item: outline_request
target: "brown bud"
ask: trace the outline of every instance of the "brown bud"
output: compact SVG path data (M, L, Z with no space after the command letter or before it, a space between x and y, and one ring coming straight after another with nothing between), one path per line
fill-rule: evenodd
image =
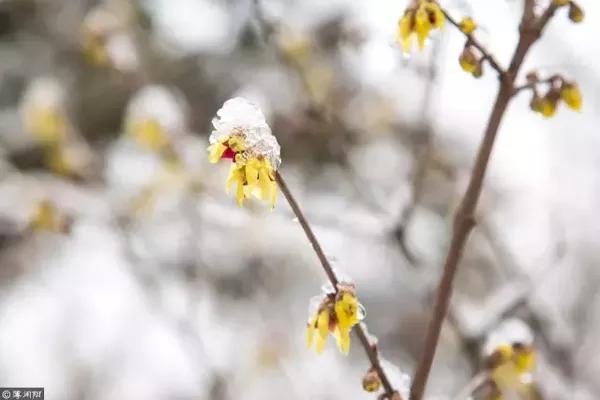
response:
M472 75L476 78L480 78L483 74L483 60L479 60L474 71L473 70Z
M530 71L526 76L526 80L528 84L534 84L538 82L539 81L539 77L537 72L535 71Z
M372 368L364 375L362 382L363 389L368 392L378 392L381 387L381 381L379 376L375 370Z
M463 70L472 74L473 74L477 67L480 62L479 58L475 54L471 46L467 44L464 48L459 58L459 62Z
M543 99L538 95L536 94L535 93L530 102L530 109L533 111L537 112L541 112L543 107Z
M568 15L570 20L575 23L579 23L583 21L584 17L584 13L582 8L573 1L572 0L569 4L569 11Z

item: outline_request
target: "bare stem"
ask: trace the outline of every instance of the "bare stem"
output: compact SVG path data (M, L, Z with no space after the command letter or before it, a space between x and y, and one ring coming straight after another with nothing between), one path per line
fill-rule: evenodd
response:
M339 279L336 274L323 251L321 246L299 205L279 171L275 171L275 178L284 196L292 209L316 254L325 272L335 291L337 292L338 288ZM395 392L388 378L381 365L377 348L369 339L367 334L366 325L361 322L355 326L354 330L366 353L373 368L378 374L388 398L392 398Z
M422 400L439 339L443 322L447 314L453 287L453 281L469 235L475 224L475 211L481 192L487 168L499 127L515 89L514 82L526 55L532 44L536 42L545 26L554 12L555 8L552 4L539 18L535 18L532 8L534 3L526 0L520 28L520 37L507 71L494 67L499 71L500 85L476 158L469 182L466 191L454 217L452 235L436 295L432 318L429 324L421 357L418 364L411 389L410 400ZM452 24L458 26L455 22L446 15Z

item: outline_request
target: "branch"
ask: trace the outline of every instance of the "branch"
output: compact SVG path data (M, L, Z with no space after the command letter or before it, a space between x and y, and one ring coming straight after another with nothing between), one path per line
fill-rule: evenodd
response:
M453 397L453 400L466 400L470 399L472 394L486 382L488 378L488 374L484 371L477 374L469 381L461 389L457 394L457 395Z
M524 12L519 31L520 37L508 69L504 71L500 68L500 85L475 162L466 191L453 221L453 231L442 274L437 291L432 317L429 324L421 357L416 370L411 390L411 400L422 400L439 339L443 323L447 313L453 288L453 281L469 235L475 224L475 211L481 192L487 168L500 124L513 94L515 80L525 57L531 46L536 42L545 26L555 11L555 6L550 5L539 19L535 20L530 9L532 2L527 0L524 7ZM458 25L447 14L446 16L453 25ZM483 52L476 42L472 43ZM492 65L492 59L488 59Z
M502 68L493 55L489 52L485 46L478 41L472 33L466 33L461 30L459 22L452 18L446 10L442 8L442 11L446 19L460 31L460 32L464 34L467 39L467 42L480 51L483 55L483 59L487 60L493 69L497 71L499 75L503 75L505 72L504 68Z
M338 290L337 286L340 281L330 264L318 240L314 234L311 227L286 183L282 175L276 170L275 177L277 182L284 196L292 209L315 252L324 270L336 293ZM358 323L354 329L370 361L373 368L378 374L384 388L387 397L391 399L396 392L392 386L388 378L381 365L377 348L375 344L371 343L367 335L366 324Z

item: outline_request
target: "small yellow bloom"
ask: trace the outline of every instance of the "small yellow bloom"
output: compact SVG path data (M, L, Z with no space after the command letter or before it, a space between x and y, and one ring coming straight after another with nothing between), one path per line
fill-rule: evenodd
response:
M477 57L473 51L470 46L466 46L463 51L459 57L459 62L462 69L467 72L473 74L476 72L477 68L480 63Z
M68 232L71 222L70 218L58 211L54 204L48 200L43 200L36 204L34 212L29 221L29 227L34 230L41 231L58 232L63 233Z
M567 5L569 2L569 0L553 0L553 4L560 7L561 6Z
M570 20L575 23L579 23L583 21L584 17L584 13L582 8L579 6L573 1L572 0L569 4L569 13L568 15Z
M518 371L523 374L532 372L535 366L536 354L535 349L531 346L527 346L519 344L514 344L513 347L514 352L513 357L513 361L517 370Z
M466 34L470 34L476 30L477 26L474 20L470 17L465 17L460 21L459 26L460 30Z
M551 117L555 115L557 107L557 102L546 98L547 99L543 99L541 112L543 116L547 117Z
M445 21L445 17L439 5L436 0L418 0L415 4L406 9L404 14L398 22L398 28L396 40L401 44L404 52L409 52L411 45L411 37L416 34L418 45L420 50L424 49L425 42L432 30L437 29L442 29Z
M25 122L29 133L43 144L55 144L64 140L67 135L67 123L66 118L61 111L50 107L44 108L39 108L35 107L27 111L25 115Z
M378 392L381 387L382 383L380 378L376 371L372 368L364 375L362 383L363 389L368 392Z
M275 173L280 161L279 157L280 147L265 121L261 111L254 105L241 98L236 98L227 101L221 110L217 113L218 117L212 121L216 131L212 132L208 149L208 159L212 164L224 159L229 159L233 161L226 183L226 192L229 192L235 183L236 188L235 195L238 203L241 207L245 199L252 197L256 197L262 200L270 201L272 208L275 204L277 192Z
M582 95L577 84L573 83L563 83L560 94L561 99L572 109L576 111L580 111L582 106Z
M489 358L488 363L490 370L490 377L500 392L521 392L526 391L531 380L531 375L535 366L535 352L534 347L518 343L511 344L504 344L498 345L496 349Z
M169 141L168 136L164 129L159 122L153 119L147 119L145 120L131 122L127 128L127 133L142 147L150 151L158 152L165 148Z
M350 335L351 329L364 317L364 312L355 294L354 285L342 283L338 285L338 290L337 294L328 294L322 299L317 311L316 315L311 316L307 329L307 341L309 348L312 344L313 338L316 329L317 333L317 338L316 349L318 353L322 352L325 345L328 334L331 334L335 338L338 349L342 354L348 354L350 349Z

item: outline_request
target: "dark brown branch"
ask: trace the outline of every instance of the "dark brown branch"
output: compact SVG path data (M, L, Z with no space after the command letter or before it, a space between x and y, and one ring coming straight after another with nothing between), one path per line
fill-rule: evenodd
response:
M450 16L450 15L446 10L442 9L445 17L448 21L462 32L466 37L468 42L482 53L484 59L488 61L491 67L497 71L500 75L504 74L504 68L502 68L495 58L487 49L483 44L480 43L472 33L467 33L463 32L460 28L460 23Z
M466 191L454 218L452 236L445 261L442 275L437 291L432 317L429 324L425 340L423 352L416 371L411 389L411 400L422 400L442 328L443 322L447 314L453 287L454 278L467 240L471 231L475 224L475 211L481 192L487 168L499 127L514 91L514 83L527 52L540 36L543 29L556 9L554 5L549 6L539 19L535 20L532 8L533 1L525 2L523 17L520 26L520 37L508 69L504 72L500 72L500 85L476 159ZM458 24L446 15L450 22L456 25Z
M294 197L281 174L277 171L275 174L276 180L284 196L292 209L315 252L325 272L335 291L337 292L339 280L336 274L323 251L321 246L305 216ZM366 353L373 368L378 374L384 388L387 397L391 399L395 392L386 374L381 365L376 345L369 340L366 329L366 325L359 323L354 329Z

